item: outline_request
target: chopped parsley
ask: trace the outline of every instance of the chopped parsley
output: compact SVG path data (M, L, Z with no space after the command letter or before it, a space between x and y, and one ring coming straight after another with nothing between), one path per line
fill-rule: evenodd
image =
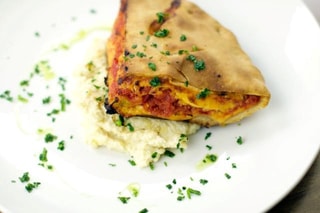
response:
M154 170L154 163L152 162L149 163L149 168L152 170Z
M179 143L187 142L188 140L188 136L185 134L181 134L179 139ZM177 146L177 148L178 148L178 147Z
M204 61L200 59L199 61L194 55L190 54L186 59L189 61L193 62L194 64L194 69L197 71L201 71L205 69L206 67L205 63Z
M153 70L151 71L156 71L157 68L155 63L149 62L148 65L149 69Z
M142 52L137 51L139 52L136 53L136 57L137 56L141 58L146 57L146 54Z
M118 198L123 204L127 204L130 199L130 197L118 197Z
M202 185L206 185L208 182L208 180L204 179L200 179L199 181Z
M242 145L243 143L243 138L240 136L239 136L236 141L238 143L236 144Z
M149 46L156 48L157 48L157 43L153 43Z
M58 145L57 149L63 151L65 148L65 140L64 142L63 140L59 142Z
M196 195L200 196L201 194L202 193L198 190L193 189L191 188L187 188L186 193L187 193L187 197L190 199L191 199L191 195Z
M48 104L51 103L51 97L49 96L47 97L42 99L42 103L44 104Z
M194 69L197 71L201 71L205 69L206 68L205 63L203 60L196 60L194 63Z
M61 87L62 90L65 91L65 86L67 82L67 80L65 78L61 77L59 77L58 82L58 83Z
M40 37L40 33L38 32L36 32L34 33L35 37Z
M64 112L65 110L66 112L66 105L68 105L72 102L70 100L66 98L64 94L59 94L60 100L60 110Z
M118 118L119 119L115 120L115 125L120 127L121 126L125 125L124 124L124 120L123 115L122 117L119 113Z
M206 132L205 139L206 140L211 137L212 133L211 132L208 132L207 134Z
M175 156L175 153L172 152L168 150L165 150L164 155L169 157L172 158Z
M29 193L33 191L33 189L37 188L40 184L40 182L30 182L30 179L29 174L30 173L26 172L20 177L19 178L20 182L22 183L26 183L25 188Z
M187 39L186 35L182 34L180 37L180 41L186 41Z
M42 183L38 182L34 182L32 183L28 183L25 187L25 188L29 193L33 191L33 189L38 188L38 186Z
M90 13L92 14L96 14L98 12L94 9L90 9Z
M22 183L27 182L30 180L29 174L30 173L27 172L23 173L24 174L20 177L19 178L19 179Z
M190 53L186 50L178 50L178 54L181 55ZM188 59L187 58L187 60L188 60Z
M186 59L190 61L195 62L196 61L196 57L195 56L190 54L191 55L188 55Z
M215 162L217 160L217 156L213 154L207 154L204 160L202 161L205 162Z
M28 103L28 99L22 96L23 95L18 95L17 98L17 100L23 103Z
M132 132L134 131L134 128L131 123L129 123L126 125L131 133Z
M47 162L48 161L47 156L47 152L48 152L46 148L43 148L42 152L39 156L39 160L42 162Z
M148 213L148 209L146 208L145 208L141 210L140 209L139 213Z
M230 179L232 177L227 173L224 174L227 179Z
M153 159L157 157L158 153L156 152L154 152L151 156Z
M157 31L154 33L154 36L161 38L166 37L168 36L170 31L167 29L161 29Z
M172 189L172 185L171 184L167 184L166 187L167 188L170 190Z
M132 183L127 186L128 191L132 194L133 197L138 197L140 190L140 186L138 184Z
M53 133L48 133L46 134L44 139L46 143L49 143L55 141L58 137L57 136L52 134Z
M161 82L160 78L156 76L157 77L152 78L149 83L151 83L149 84L153 87L156 87L160 85L161 83Z
M136 166L136 162L133 160L129 160L127 161L131 164L129 165Z
M20 83L21 88L22 87L26 87L29 86L29 80L22 80Z
M202 90L202 92L201 90L199 94L197 94L196 98L199 99L203 99L207 97L210 93L210 90L206 88Z
M11 95L11 91L8 90L4 91L1 95L0 93L0 98L6 100L10 102L13 102L13 97Z
M232 163L232 168L237 168L237 167L236 163Z
M165 17L168 15L162 12L159 12L157 13L156 14L158 18L158 23L163 23L165 21Z
M206 145L206 148L209 150L213 149L212 148L212 146L208 145Z
M131 47L133 49L135 49L139 46L137 44L133 44Z

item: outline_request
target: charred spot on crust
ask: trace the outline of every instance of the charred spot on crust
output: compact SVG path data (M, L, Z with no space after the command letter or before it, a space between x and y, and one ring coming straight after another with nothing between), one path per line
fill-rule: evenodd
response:
M175 9L179 7L181 3L181 0L173 0L171 3L171 8L175 8Z
M127 50L125 50L124 53L125 56L129 56L130 54L131 53Z
M121 85L123 83L124 79L122 78L118 78L118 82L117 80L118 85Z
M118 112L113 108L112 104L113 106L113 103L117 102L116 101L110 104L109 103L108 98L106 98L104 104L105 109L107 114L115 114Z
M124 13L127 11L128 0L121 0L121 2L120 11Z
M227 94L227 92L223 91L222 92L218 92L217 95L220 96L226 96Z

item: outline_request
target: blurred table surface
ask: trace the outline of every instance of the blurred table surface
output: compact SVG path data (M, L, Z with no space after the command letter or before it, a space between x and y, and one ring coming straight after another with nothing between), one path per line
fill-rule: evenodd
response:
M319 153L316 159L309 170L299 184L279 203L271 209L268 213L286 212L295 213L320 213L320 155ZM304 0L305 3L320 24L320 0Z

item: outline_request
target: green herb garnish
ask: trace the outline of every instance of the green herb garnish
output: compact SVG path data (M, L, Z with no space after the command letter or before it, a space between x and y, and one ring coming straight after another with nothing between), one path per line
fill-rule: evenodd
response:
M23 95L18 95L17 98L17 100L23 103L28 103L28 99L22 96Z
M29 86L29 80L23 80L20 82L20 86L25 87Z
M196 57L195 56L190 54L191 55L188 55L186 59L190 61L195 62L196 61Z
M236 144L242 145L243 143L243 138L240 136L239 136L236 141L238 143Z
M118 198L123 204L127 204L130 199L130 197L118 197Z
M208 180L204 179L200 179L199 182L203 185L207 184L208 182Z
M212 133L211 132L207 132L209 133L206 133L205 140L206 140L211 137Z
M210 162L215 162L217 160L217 156L213 154L207 154L205 157L204 161L205 163Z
M11 96L11 92L8 90L4 91L1 95L0 93L0 98L6 100L10 102L13 102L13 97Z
M136 166L136 162L133 160L129 160L127 161L131 164L129 165Z
M129 123L126 125L131 133L132 132L134 131L134 128L131 123Z
M210 90L206 88L202 90L202 92L201 90L199 94L197 94L196 98L198 99L202 99L207 97L210 93Z
M205 63L203 60L196 60L194 63L194 69L197 71L201 71L205 69L206 68Z
M139 52L136 53L136 57L137 56L141 58L146 57L146 54L142 52L137 51Z
M156 67L157 68L155 63L149 62L148 65L149 69L153 70L151 71L156 71Z
M163 23L165 21L165 17L168 15L162 12L159 12L157 13L156 14L158 18L158 23Z
M57 149L63 151L65 148L65 140L64 142L63 140L59 142L58 145Z
M138 45L137 44L133 44L131 47L132 49L136 49Z
M168 36L170 31L166 29L161 29L157 31L154 33L155 36L160 38L167 37Z
M186 35L182 34L180 37L180 41L186 41L187 39Z
M156 152L154 152L151 156L153 159L157 157L158 153Z
M139 213L148 213L148 209L146 208L145 208L141 210L140 209Z
M30 173L27 172L23 173L23 174L20 178L19 176L19 180L23 183L24 182L28 182L30 179L29 174Z
M149 163L149 168L152 170L154 170L154 163L152 162Z
M45 148L43 148L42 152L39 156L39 160L42 162L47 162L48 161L47 156L47 149Z
M38 186L42 183L38 182L34 182L32 183L28 183L25 187L25 188L29 193L33 191L33 189L38 188Z
M115 120L115 125L120 127L121 126L125 125L124 124L124 120L123 115L122 117L119 113L118 118L119 119Z
M213 149L212 148L212 146L208 145L206 145L206 148L209 150Z
M160 85L161 83L161 82L160 78L156 76L157 77L152 78L149 83L151 83L149 84L153 87L156 87Z
M168 150L165 150L164 155L169 157L172 158L175 156L175 153L172 152Z
M43 99L42 98L42 103L45 104L49 104L51 101L51 97L49 97L51 96L47 97Z
M230 179L232 177L227 173L224 174L227 179Z
M187 192L186 190L187 196L190 200L191 199L191 195L196 195L200 196L201 194L202 193L198 190L193 189L191 188L187 188Z
M44 139L46 143L48 143L52 142L58 138L57 136L52 134L53 133L48 133L46 134Z

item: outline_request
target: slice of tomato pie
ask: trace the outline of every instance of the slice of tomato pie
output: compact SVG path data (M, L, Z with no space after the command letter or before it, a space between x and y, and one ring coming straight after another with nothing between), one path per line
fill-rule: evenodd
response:
M120 10L114 25L112 33L107 43L107 58L108 66L106 83L109 89L107 104L107 111L116 112L125 117L138 116L148 116L172 120L193 122L204 126L221 125L239 121L267 105L271 96L260 72L252 63L248 56L241 48L234 34L224 27L216 20L193 3L182 0L121 0Z

